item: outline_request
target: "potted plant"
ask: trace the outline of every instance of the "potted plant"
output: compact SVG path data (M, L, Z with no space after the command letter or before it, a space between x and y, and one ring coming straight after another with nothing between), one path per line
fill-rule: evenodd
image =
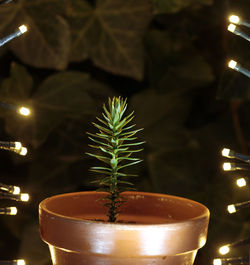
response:
M132 156L141 150L138 146L144 142L135 142L135 134L142 129L135 130L133 125L129 125L133 118L133 113L125 116L127 105L126 100L115 98L109 99L108 108L104 105L103 119L97 118L100 123L92 123L100 131L94 134L88 133L89 137L94 144L90 146L103 153L87 153L105 163L105 166L90 168L95 172L103 176L96 181L102 191L68 193L50 197L41 202L39 207L40 231L42 239L49 245L52 261L54 265L167 265L189 265L193 264L197 251L205 244L206 240L209 217L209 211L205 206L199 203L185 198L162 194L131 191L132 184L124 179L132 176L120 171L142 161Z

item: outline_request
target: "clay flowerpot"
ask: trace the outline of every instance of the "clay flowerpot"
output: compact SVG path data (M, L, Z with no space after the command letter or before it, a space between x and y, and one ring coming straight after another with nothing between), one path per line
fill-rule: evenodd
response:
M197 251L205 244L206 240L209 217L209 210L201 204L194 201L179 197L161 194L138 192L126 192L122 194L128 200L122 207L118 222L116 223L109 223L101 220L106 220L105 209L102 205L99 198L103 197L105 193L97 192L80 192L59 195L48 198L41 202L39 208L41 238L49 245L53 265L189 265L193 264Z

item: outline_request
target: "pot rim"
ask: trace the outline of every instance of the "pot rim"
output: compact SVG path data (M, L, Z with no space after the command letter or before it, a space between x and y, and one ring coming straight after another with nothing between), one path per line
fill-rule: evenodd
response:
M48 209L46 205L51 200L62 197L80 196L86 194L92 194L96 193L105 195L108 192L88 191L81 191L79 192L73 192L54 195L45 199L40 202L39 207L39 211L43 211L49 214L54 216L59 219L66 219L71 222L91 224L113 226L121 227L122 229L132 227L142 228L146 226L148 227L153 226L153 227L158 226L162 227L167 226L169 227L184 223L189 224L204 218L204 219L209 218L210 214L209 209L204 205L198 202L184 197L166 194L149 192L133 191L128 191L121 193L125 195L136 196L144 196L163 197L174 200L182 200L191 204L197 207L200 207L202 213L194 217L183 220L176 220L172 223L152 223L148 224L138 223L113 223L105 221L92 220L88 220L76 217L73 217L57 213Z

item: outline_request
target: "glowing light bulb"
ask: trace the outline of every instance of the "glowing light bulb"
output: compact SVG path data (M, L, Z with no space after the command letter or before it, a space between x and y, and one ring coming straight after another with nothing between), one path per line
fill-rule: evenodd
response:
M19 29L22 34L26 32L27 32L27 27L25 25L21 25L20 27L19 25Z
M222 150L222 156L227 157L229 156L230 150L231 149L225 148Z
M224 255L230 252L230 249L228 245L225 245L219 248L219 253L222 255Z
M229 18L229 21L232 23L238 24L240 21L240 20L239 16L235 15L231 15Z
M17 260L17 265L25 265L25 261L26 260L21 259Z
M233 33L233 31L234 33L236 29L236 25L232 24L229 24L228 29L227 27L228 31L229 31Z
M29 202L29 194L25 193L22 193L20 196L21 201L27 202L28 200Z
M25 156L27 153L28 152L26 147L22 147L19 153L20 155Z
M21 150L22 146L21 142L15 142L15 147L13 147L17 150Z
M237 186L242 187L246 186L247 183L246 182L245 178L239 178L239 180L238 178L236 182Z
M236 209L234 205L232 204L233 205L229 205L228 204L227 209L230 214L232 213L235 213L236 211Z
M223 170L226 171L230 171L232 167L231 168L231 163L227 162L226 162L224 163L223 164Z
M213 261L213 265L221 265L222 263L221 259L217 258L219 259L214 259Z
M230 60L228 64L229 69L230 68L235 69L236 65L237 67L237 62L233 60Z
M15 207L9 207L10 211L9 214L12 215L16 215L17 213L17 208Z
M18 113L24 116L29 116L31 113L29 108L25 107L21 107L18 109Z
M13 189L13 194L16 195L20 194L20 187L14 186Z

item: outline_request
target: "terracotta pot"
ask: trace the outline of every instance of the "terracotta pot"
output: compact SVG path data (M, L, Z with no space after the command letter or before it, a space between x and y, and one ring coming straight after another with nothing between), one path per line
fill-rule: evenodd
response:
M106 220L105 209L102 205L99 198L103 197L105 193L97 192L81 192L58 195L48 198L41 202L39 208L41 238L49 245L52 261L54 265L172 265L192 265L198 249L205 245L209 218L209 210L201 204L194 201L179 197L161 194L138 192L127 192L122 195L127 198L127 202L122 206L122 212L119 217L118 223L110 223L97 220Z

